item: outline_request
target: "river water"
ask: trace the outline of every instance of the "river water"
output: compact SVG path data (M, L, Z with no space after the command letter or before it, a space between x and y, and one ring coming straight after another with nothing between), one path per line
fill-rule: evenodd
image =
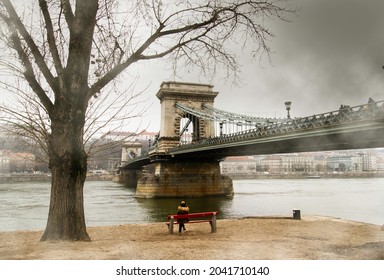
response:
M293 209L300 209L302 217L306 215L320 215L364 222L380 225L384 225L384 178L364 179L352 179L306 179L296 180L292 179L244 180L233 180L235 195L229 198L216 197L186 199L192 212L219 210L219 218L236 218L250 216L266 216L270 215L287 216L292 216ZM97 226L135 223L164 222L167 214L174 213L181 199L141 199L135 198L135 189L129 188L121 184L102 181L90 181L85 184L84 194L85 198L85 212L87 226ZM50 189L50 183L13 183L11 184L0 184L0 231L29 230L44 230L48 213Z

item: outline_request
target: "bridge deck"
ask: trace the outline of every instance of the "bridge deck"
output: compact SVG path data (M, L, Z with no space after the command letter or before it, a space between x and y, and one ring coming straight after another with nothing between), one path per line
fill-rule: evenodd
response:
M302 118L291 119L284 123L275 123L261 126L254 129L241 132L198 141L186 145L182 145L169 149L168 154L149 156L135 162L129 163L123 168L129 168L147 164L152 160L171 159L183 160L200 159L222 159L228 156L300 152L368 148L384 147L384 101L380 101L352 107L345 107L335 111Z

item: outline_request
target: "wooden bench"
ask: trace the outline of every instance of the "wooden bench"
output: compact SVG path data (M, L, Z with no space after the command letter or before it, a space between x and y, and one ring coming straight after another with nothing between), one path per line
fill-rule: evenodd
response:
M177 214L171 215L173 214L167 216L168 222L166 222L166 223L168 227L168 231L171 235L173 232L174 224L179 224L177 219L188 219L188 223L196 223L209 222L211 226L211 232L213 233L217 232L216 220L218 212L216 211L214 212L208 212L194 213L178 215Z

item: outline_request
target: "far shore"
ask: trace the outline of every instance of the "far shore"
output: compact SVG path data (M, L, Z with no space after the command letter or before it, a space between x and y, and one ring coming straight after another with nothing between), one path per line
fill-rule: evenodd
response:
M6 175L0 176L0 184L9 183L33 182L50 182L52 178L50 174L13 174L11 175ZM113 175L112 175L106 174L108 175L100 175L94 176L91 175L87 176L87 181L112 181L113 177Z
M0 232L0 259L7 260L46 260L50 259L61 260L195 260L207 259L224 260L253 260L257 259L274 260L384 260L384 230L383 226L343 220L329 217L305 216L300 220L281 217L251 217L239 219L217 219L217 233L211 233L209 223L187 224L187 230L182 233L168 234L166 223L130 224L126 225L95 227L87 228L92 242L78 242L61 241L39 242L43 231L32 231Z
M376 178L384 178L384 172L321 172L317 173L287 173L289 174L276 173L262 174L264 173L248 174L222 174L228 176L235 180L240 180L263 179L353 179Z
M341 179L352 179L375 178L384 178L384 172L340 172L318 173L288 173L290 174L273 173L267 174L259 172L261 173L249 174L222 174L230 177L234 180L254 180L261 179L259 180L274 179ZM48 174L13 174L11 175L4 175L0 176L0 184L9 183L32 182L50 182L52 177ZM113 181L114 175L110 174L106 174L100 175L88 174L86 180L89 181Z

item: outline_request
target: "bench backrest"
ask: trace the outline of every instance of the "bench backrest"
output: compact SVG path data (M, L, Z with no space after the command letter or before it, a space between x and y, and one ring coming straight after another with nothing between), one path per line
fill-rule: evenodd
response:
M218 214L218 211L213 211L215 212L208 212L194 213L184 214L176 215L178 214L172 215L168 215L168 221L172 217L175 219L183 219L187 218L191 219L196 218L208 218Z

